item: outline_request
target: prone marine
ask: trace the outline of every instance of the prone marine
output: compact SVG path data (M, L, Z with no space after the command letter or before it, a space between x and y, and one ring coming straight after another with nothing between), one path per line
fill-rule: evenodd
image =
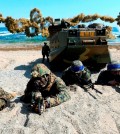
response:
M119 86L120 84L120 62L118 61L113 61L107 65L107 70L101 71L96 82L96 84L106 85L113 86Z
M80 86L86 85L90 83L91 83L91 73L89 69L87 69L87 66L86 68L80 60L76 60L74 61L73 61L71 66L64 70L62 76L63 81L67 84L65 85L69 85L76 84Z
M50 108L51 107L56 106L70 99L70 97L67 91L67 87L61 78L60 78L56 76L43 64L37 64L32 68L31 75L32 76L31 78L27 84L24 94L21 98L22 101L28 103L30 103L32 107L32 109L36 112L40 114L44 112L46 108Z

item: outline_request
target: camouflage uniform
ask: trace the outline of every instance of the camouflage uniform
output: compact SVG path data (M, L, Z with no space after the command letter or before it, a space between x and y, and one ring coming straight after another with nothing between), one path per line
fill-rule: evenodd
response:
M34 66L31 72L32 77L29 82L28 81L27 87L25 91L25 95L21 98L24 102L30 103L33 102L35 97L34 94L36 94L36 92L40 92L44 100L45 108L47 108L55 106L60 104L68 100L69 98L70 100L70 97L66 90L67 88L64 82L60 78L55 76L44 64L38 64ZM47 80L49 80L46 86L43 88L36 87L35 81L40 78L44 76L45 75L47 75L49 79Z
M14 98L14 95L4 91L0 86L0 111L6 107L7 105L7 103L9 100Z
M115 80L116 81L116 85L120 85L120 63L115 61L107 65L107 70L101 71L96 82L97 84L106 85L112 85L108 82L113 81Z
M62 77L63 81L67 84L65 85L70 85L75 84L79 85L83 86L81 85L87 85L90 81L91 83L91 73L87 68L83 66L82 62L78 60L74 60L76 61L73 61L72 65L65 70L64 71L62 75Z

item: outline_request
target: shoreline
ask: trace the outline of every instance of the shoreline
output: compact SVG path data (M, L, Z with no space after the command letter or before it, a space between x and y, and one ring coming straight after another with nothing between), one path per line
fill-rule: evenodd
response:
M31 45L27 45L25 46L3 46L1 47L0 45L0 51L15 51L28 50L41 50L42 48L42 46L41 45L37 46L33 45L29 46Z
M27 42L25 46L25 44L17 45L8 45L10 46L6 45L2 45L4 46L0 45L0 51L17 51L30 50L41 50L43 45L44 45L44 44L44 40L43 42L40 42L38 46L38 44L29 44L28 46ZM47 42L48 46L49 45L49 41L46 41L45 42Z
M18 46L0 46L0 51L17 51L30 50L41 50L42 48L42 44L40 45L28 45L24 46L26 45L22 46L24 45ZM108 48L111 49L115 48L116 49L120 49L120 45L108 45Z

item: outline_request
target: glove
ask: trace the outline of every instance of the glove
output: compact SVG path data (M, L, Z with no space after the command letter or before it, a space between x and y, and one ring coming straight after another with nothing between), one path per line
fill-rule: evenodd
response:
M120 85L119 84L116 80L112 80L107 83L110 84L112 86Z
M31 103L34 104L35 104L35 103L37 99L37 98L42 97L41 93L38 91L34 92L32 92L32 96Z
M39 92L35 92L35 100L37 100L39 98L43 99L42 98L42 96L40 92L38 91Z

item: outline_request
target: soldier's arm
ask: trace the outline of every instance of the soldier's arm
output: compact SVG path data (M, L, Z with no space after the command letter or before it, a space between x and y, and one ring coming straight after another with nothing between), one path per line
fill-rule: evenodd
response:
M50 47L48 45L48 50L50 53Z
M103 70L99 75L97 80L96 83L96 84L107 85L108 85L108 80L106 76L107 75Z
M66 92L67 88L64 82L59 78L55 81L56 83L55 82L56 86L56 90L60 91L59 92L55 97L49 97L45 99L45 107L47 108L56 106L70 99L70 97L67 91Z
M34 84L34 80L32 77L27 84L26 88L24 92L24 95L20 98L21 100L22 101L26 103L31 103L33 99L33 94L37 93L36 92L36 90Z
M115 81L119 83L120 86L120 74L116 76Z
M63 71L61 79L64 81L67 86L72 84L73 82L72 76L70 70L69 72L69 67Z
M85 68L83 72L82 76L81 80L82 79L86 82L88 82L91 78L91 73L89 69Z
M118 84L120 83L115 80L110 80L112 81L108 81L108 85L115 86L120 85Z

